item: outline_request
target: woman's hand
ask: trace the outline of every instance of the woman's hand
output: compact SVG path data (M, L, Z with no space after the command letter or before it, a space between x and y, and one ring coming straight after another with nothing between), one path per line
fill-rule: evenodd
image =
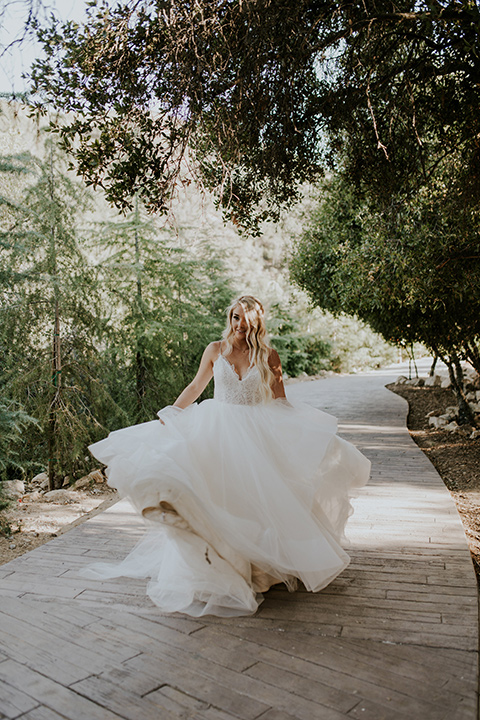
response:
M164 419L169 419L177 415L182 412L182 408L174 405L170 405L165 407L159 411L157 413L158 418L162 425L166 425Z

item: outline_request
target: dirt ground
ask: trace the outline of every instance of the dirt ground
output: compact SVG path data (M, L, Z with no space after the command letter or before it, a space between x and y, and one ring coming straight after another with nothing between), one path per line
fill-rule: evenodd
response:
M2 525L10 525L11 535L7 536L0 535L0 566L46 542L105 509L117 500L117 494L104 483L98 484L93 484L89 487L77 490L69 489L67 498L59 502L47 502L42 498L35 500L31 500L27 497L14 500L8 510L2 514Z
M451 390L439 388L410 387L391 384L388 388L405 398L409 404L407 425L413 439L431 461L453 497L462 520L480 587L480 438L474 439L469 438L470 431L451 432L440 429L436 431L429 426L427 414L431 412L438 416L445 412L446 407L456 405L455 396Z

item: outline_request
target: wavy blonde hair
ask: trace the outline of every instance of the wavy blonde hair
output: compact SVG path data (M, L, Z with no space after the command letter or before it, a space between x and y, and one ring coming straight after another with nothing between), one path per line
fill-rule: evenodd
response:
M227 311L228 324L223 334L226 349L223 355L227 356L233 351L233 341L234 333L232 325L232 319L235 309L240 305L244 311L247 324L246 341L249 348L249 366L255 365L259 370L261 381L261 391L265 401L273 398L271 386L274 376L268 362L271 349L268 340L264 317L264 307L254 296L244 295L235 300L229 307Z

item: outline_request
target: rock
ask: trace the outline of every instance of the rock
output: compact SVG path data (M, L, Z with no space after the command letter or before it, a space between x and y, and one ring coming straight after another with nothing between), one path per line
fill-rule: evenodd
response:
M434 416L433 416L429 418L429 425L436 429L444 428L447 424L447 420L445 418Z
M456 417L458 414L459 410L458 406L448 406L445 410L445 414L448 414L452 416L452 417Z
M442 381L442 377L438 375L433 375L435 376L430 376L425 379L424 384L425 387L437 387L441 386Z
M62 489L58 489L47 492L43 496L43 500L46 502L52 502L64 504L74 502L78 499L77 498L74 492L68 490Z
M407 382L407 378L404 376L400 376L395 380L395 384L404 384Z
M69 476L65 476L63 482L62 487L64 488L69 486L70 484L70 478Z
M443 413L443 414L439 416L438 415L439 419L445 420L446 423L451 422L449 421L453 418L452 417L449 413Z
M11 481L4 481L2 486L6 495L10 498L18 498L22 497L25 493L25 485L23 481L17 480L13 480Z
M470 436L469 437L470 439L475 440L480 438L480 429L474 429Z
M454 421L453 421L444 426L443 429L450 432L456 432L459 428L458 424Z
M463 425L458 426L457 432L463 436L468 437L466 436L470 437L471 434L474 429L471 425L467 424Z
M14 543L10 543L9 545L9 549L12 549L10 550L16 549L16 544Z
M468 402L469 406L473 412L478 413L480 412L480 403L474 402Z
M465 397L468 402L475 402L476 400L476 392L470 391L472 392L468 392Z
M43 490L48 490L49 484L49 482L48 477L47 479L42 481L40 484L40 488Z
M73 485L73 489L79 489L89 487L93 485L93 483L105 483L105 478L101 470L97 469L85 476L76 481Z
M428 413L427 413L425 417L429 418L434 416L436 415L436 411L433 410Z
M94 482L99 483L103 483L105 482L105 478L101 470L95 470L90 473L88 477L92 479Z
M29 502L33 502L38 501L43 497L42 493L37 490L23 496L23 501Z
M92 482L90 475L88 475L81 478L74 483L72 487L76 490L90 486Z
M45 481L46 481L48 485L48 474L44 472L42 472L34 477L31 482L33 483L31 484L40 484Z
M420 387L424 386L425 381L424 378L417 377L406 381L406 384L413 387Z
M446 420L447 423L457 418L458 414L458 407L454 406L450 406L446 408L445 412L440 415L439 417L445 420Z
M451 387L451 383L449 378L444 378L441 383L441 388L446 389L450 388Z

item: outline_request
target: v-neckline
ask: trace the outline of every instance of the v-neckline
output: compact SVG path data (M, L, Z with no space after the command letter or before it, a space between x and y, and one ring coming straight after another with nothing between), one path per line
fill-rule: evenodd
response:
M241 382L246 378L253 369L255 365L250 365L245 374L241 377L240 376L237 371L234 365L228 361L226 357L221 353L219 353L219 357L222 357L229 367L230 367L238 381Z

